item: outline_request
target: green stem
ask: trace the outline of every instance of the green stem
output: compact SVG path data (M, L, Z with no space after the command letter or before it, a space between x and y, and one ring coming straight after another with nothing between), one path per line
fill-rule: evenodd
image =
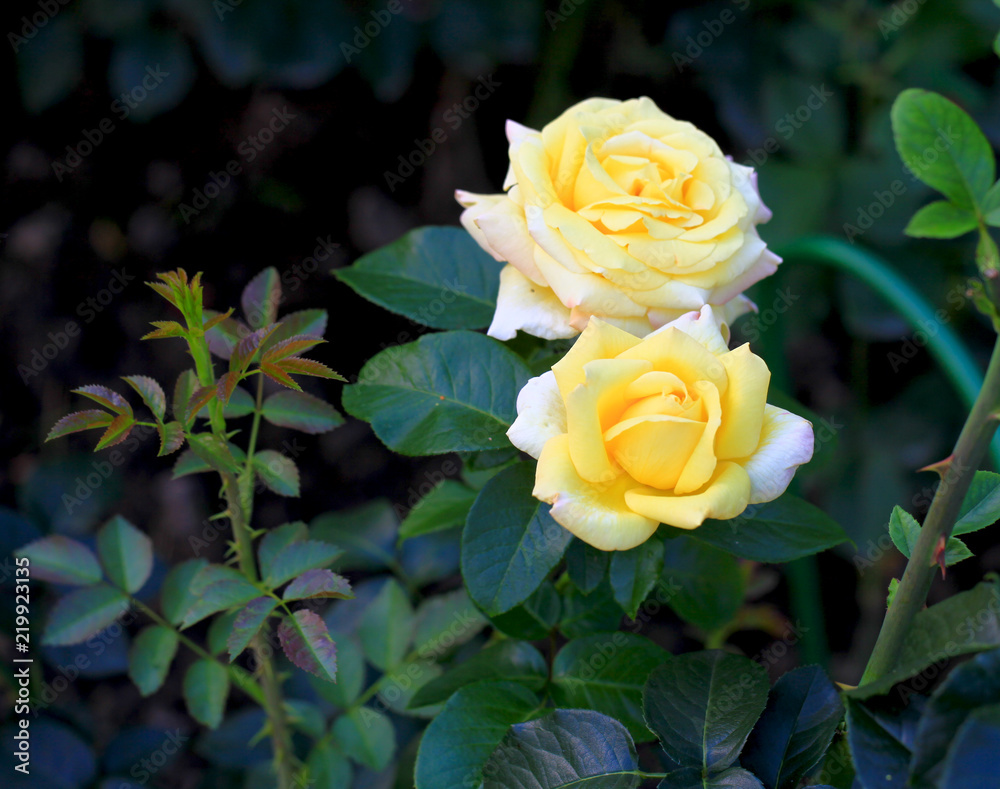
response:
M915 330L931 324L937 328L936 334L927 333L927 349L958 393L967 409L974 407L983 382L976 362L951 327L939 319L934 308L904 279L884 261L860 247L838 239L826 237L813 237L793 242L779 249L779 254L789 259L809 260L834 267L858 277L889 303L907 322ZM1000 436L992 441L990 449L993 465L1000 470Z
M246 465L247 473L252 473L251 467L251 463L256 447L262 413L263 389L264 379L263 375L258 375L258 381L255 406L250 436L246 452Z
M861 685L876 680L891 672L898 658L900 648L915 616L925 604L937 566L935 556L948 539L973 476L989 447L997 426L996 412L1000 404L1000 337L993 350L983 385L961 432L952 455L943 465L942 477L893 601L886 614L876 644L862 678Z

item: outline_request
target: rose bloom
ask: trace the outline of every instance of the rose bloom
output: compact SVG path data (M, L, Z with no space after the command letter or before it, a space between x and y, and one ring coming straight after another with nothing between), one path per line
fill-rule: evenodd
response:
M713 139L688 122L675 120L646 97L624 101L596 98L576 104L539 132L508 120L510 167L501 194L479 195L457 190L456 199L465 207L460 221L485 250L508 265L502 269L497 309L488 334L504 341L520 330L547 339L569 338L582 331L591 315L641 336L688 311L709 304L726 306L720 313L727 322L754 307L741 293L749 286L775 271L779 260L758 236L757 225L770 220L771 213L761 202L754 170L725 158Z
M642 340L599 319L592 319L570 351L548 372L528 382L517 397L517 418L507 433L513 445L538 459L533 496L552 505L551 517L579 538L601 550L626 550L645 542L661 523L684 529L696 529L706 518L727 519L738 516L750 504L772 501L785 491L798 466L812 458L814 439L809 421L766 402L770 374L766 364L745 345L729 351L720 318L709 305L658 329Z

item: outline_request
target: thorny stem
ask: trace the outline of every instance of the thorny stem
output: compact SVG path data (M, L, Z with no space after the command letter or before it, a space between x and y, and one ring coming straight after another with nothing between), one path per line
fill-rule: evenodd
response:
M891 672L899 658L900 649L916 615L924 605L937 568L936 555L940 545L947 541L974 474L988 449L997 425L996 411L1000 403L1000 338L998 338L979 394L961 432L952 455L940 465L942 477L893 601L886 614L877 641L860 684L873 682Z

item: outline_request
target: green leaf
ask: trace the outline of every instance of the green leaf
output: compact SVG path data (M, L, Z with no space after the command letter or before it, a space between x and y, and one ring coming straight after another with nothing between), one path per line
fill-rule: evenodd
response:
M540 691L547 681L548 669L545 659L535 648L526 642L505 639L485 649L423 686L410 702L410 706L416 708L443 703L459 689L475 682L486 680L506 680L535 691Z
M894 508L889 520L889 534L896 547L905 557L910 558L918 538L921 526L910 514L897 505ZM951 566L974 555L962 541L955 537L950 537L946 543L945 560L945 566Z
M615 599L608 583L603 583L587 596L573 586L564 590L562 598L562 611L559 620L559 629L567 638L578 638L598 633L606 633L616 631L621 623L622 617L622 608Z
M565 555L567 569L570 579L583 595L590 594L601 584L608 572L609 560L609 552L603 551L593 547L578 538L574 537L567 548Z
M398 527L398 520L391 504L386 499L375 499L357 507L322 514L311 522L310 531L313 538L329 542L344 549L345 553L338 562L338 570L378 570L392 565L395 560L391 548L391 544Z
M274 450L265 450L255 453L252 460L253 467L266 487L276 494L288 497L298 497L300 493L300 485L298 468L292 459Z
M349 707L360 695L364 687L366 672L364 655L354 639L341 633L331 632L330 634L337 646L337 683L331 683L313 676L309 678L311 685L321 697L334 706L343 709Z
M659 738L663 748L671 759L683 767L696 767L706 772L720 771L734 764L754 725L765 708L769 687L767 673L762 665L743 657L713 650L681 655L653 671L647 680L643 695L643 709L646 723Z
M307 761L309 785L310 789L346 789L351 786L353 777L353 770L349 761L337 745L327 739L320 739L313 747L309 754Z
M95 555L88 547L77 541L61 535L53 535L33 541L13 552L16 557L27 557L30 561L31 578L57 583L73 585L88 585L98 583L102 577L101 568Z
M421 740L416 763L415 778L416 789L459 789L480 784L483 765L500 743L510 726L531 719L540 709L539 699L530 690L514 683L502 681L482 681L459 689L427 727Z
M478 611L463 588L452 592L434 596L421 603L415 614L413 649L420 659L430 659L439 660L458 646L467 642L477 634L488 624L488 620Z
M76 590L60 599L51 610L45 629L42 643L55 646L76 644L85 641L116 621L129 608L129 598L117 589L102 582Z
M327 432L342 424L344 420L334 407L322 400L306 393L289 390L271 394L262 404L262 415L269 423L314 435Z
M378 693L378 698L386 708L404 716L430 719L440 712L440 706L418 708L410 706L410 702L417 692L426 684L441 676L443 669L435 662L416 658L402 664L384 675L383 684Z
M244 317L252 329L258 329L272 325L277 318L277 312L281 299L281 290L280 275L274 267L268 267L256 275L244 288L241 298L241 305Z
M160 384L152 377L138 375L136 376L127 376L122 379L132 387L141 397L158 422L164 421L166 410L166 395Z
M731 554L685 536L666 541L662 586L665 598L672 609L683 619L710 633L728 624L736 614L744 600L744 581L738 560Z
M362 257L349 267L334 270L334 275L366 299L418 323L437 329L479 329L489 326L495 310L501 265L484 251L465 230L454 227L424 227L411 231L396 241Z
M1000 645L1000 593L995 575L990 575L987 580L967 591L959 593L917 613L902 643L896 661L896 668L881 678L846 692L847 696L863 699L888 692L893 685L918 674L936 663L944 656L951 658L964 654L986 651Z
M956 668L935 691L921 716L912 748L913 756L910 765L910 783L917 789L934 789L940 785L949 749L965 721L980 707L1000 704L1000 651L996 649L979 655ZM996 768L994 757L994 773Z
M464 525L477 495L476 491L457 481L445 479L429 493L415 504L401 524L399 531L400 542L409 538L445 530Z
M291 542L279 551L270 562L263 583L274 588L309 570L322 568L334 562L344 552L332 544L320 541L310 540Z
M245 650L278 605L278 601L271 597L261 596L250 601L238 612L231 631L227 638L227 647L230 663Z
M130 648L128 659L129 666L128 671L129 677L139 690L142 696L149 696L158 690L163 684L178 647L178 637L173 629L158 625L149 625L137 635Z
M463 577L471 596L486 613L492 616L508 611L528 598L538 587L560 560L572 535L550 517L550 506L531 497L535 473L534 464L520 463L501 472L485 485L471 509L462 536L461 561Z
M986 471L977 471L975 474L961 506L952 534L960 535L980 530L995 523L1000 517L1000 474Z
M261 576L266 578L271 575L273 563L276 557L290 544L307 540L309 536L309 529L303 521L297 521L283 524L270 530L264 535L259 544L257 550Z
M559 595L551 582L546 580L525 602L503 614L490 617L493 624L499 631L510 637L533 641L548 637L559 621L562 607Z
M224 405L223 414L226 419L236 419L253 413L256 407L254 398L243 387L237 386L232 390L228 402Z
M157 430L160 440L160 445L158 453L158 457L166 456L178 450L184 443L186 439L184 432L183 426L180 422L173 421L162 425L158 425Z
M1000 703L980 708L972 713L957 732L944 767L944 775L940 785L941 789L972 789L980 787L984 789L996 785L998 770L998 754L1000 750Z
M337 682L337 659L336 646L330 636L326 625L316 613L307 609L300 609L282 620L277 629L277 635L285 654L292 663L307 672L331 682Z
M403 661L414 632L414 613L407 594L394 579L389 579L375 598L368 606L358 628L358 633L365 655L372 664L383 671L388 671L396 667Z
M919 89L909 89L902 92L894 102L891 112L892 125L897 149L905 164L920 180L944 194L950 201L960 207L970 209L982 201L995 180L995 166L992 148L975 121L954 103L937 94Z
M222 575L219 570L227 570L231 568L221 568L215 565L209 565L199 572L191 581L194 594L194 600L184 616L181 629L189 627L207 616L237 606L242 606L260 595L260 590L235 571L214 581L214 577Z
M614 632L594 635L570 641L560 650L553 663L551 695L556 704L561 707L592 709L612 717L624 724L637 742L646 742L655 739L643 719L643 688L651 672L672 658L670 654L647 638L632 633Z
M282 598L287 601L305 599L333 598L340 599L353 599L355 596L348 581L344 578L326 569L310 569L300 575L285 588Z
M634 789L641 783L635 746L625 727L613 719L590 710L555 710L542 718L512 727L483 767L484 782L481 789L563 789L567 787L582 789Z
M188 439L191 450L197 457L212 468L223 473L238 474L242 469L231 451L227 442L215 435L206 433L190 434ZM175 465L174 477L180 476ZM180 465L180 458L177 464Z
M172 624L179 625L183 620L185 615L194 603L197 596L191 588L192 581L202 570L208 566L208 561L204 558L195 558L183 562L177 565L168 572L161 589L161 606L164 617Z
M229 689L229 675L226 669L213 659L200 659L191 665L185 675L183 683L183 693L189 713L195 720L211 729L217 728L221 722Z
M753 730L740 757L740 764L752 771L768 789L793 789L822 759L844 715L845 709L836 688L819 666L808 666L785 673L770 691L766 708Z
M727 521L707 520L698 528L690 531L664 526L659 527L666 536L686 536L741 557L761 562L774 563L789 562L821 551L848 540L846 533L835 521L818 508L801 499L787 493L772 502L751 506L741 516Z
M391 761L396 750L395 732L391 722L385 715L368 707L360 707L352 710L338 718L333 725L332 732L335 739L349 756L355 761L375 771L380 771L386 768Z
M704 776L701 771L695 768L685 768L671 773L658 785L657 789L763 789L764 785L758 778L748 771L738 767L732 767L714 775Z
M95 448L96 451L116 445L126 440L135 422L131 414L123 414L115 417L99 440Z
M610 559L609 577L615 599L629 618L634 620L641 606L659 579L664 565L664 538L654 535L644 543L630 550L613 552Z
M307 309L287 314L282 317L279 326L263 345L264 351L283 341L299 335L310 335L321 339L326 331L328 320L328 314L326 310L320 309Z
M153 562L153 550L152 541L122 516L114 516L102 526L97 535L98 553L105 572L112 583L128 593L134 593L140 590L152 572Z
M903 232L912 237L948 239L957 237L975 229L977 225L977 216L971 209L958 206L944 200L940 200L929 204L920 209L912 218Z
M220 655L228 649L228 639L233 630L237 619L244 609L236 608L217 615L210 621L206 637L206 645L208 652L214 656Z
M182 422L186 421L188 406L193 394L200 386L197 376L194 370L189 369L182 372L175 383L173 394L172 412L175 419Z
M460 331L426 335L413 343L388 348L371 359L362 369L357 383L343 388L343 407L354 417L370 422L378 438L391 449L405 455L432 455L450 452L509 448L506 432L516 416L516 396L530 376L530 371L522 360L498 342L480 334Z
M118 393L106 387L98 385L86 385L73 390L73 393L82 395L108 409L117 415L125 415L132 416L132 409L126 400Z
M96 410L87 410L71 413L59 419L51 429L46 438L45 442L70 434L89 429L106 428L111 425L114 417L106 411Z
M848 697L847 702L847 729L851 752L857 773L857 780L864 786L876 786L880 789L902 789L907 783L907 766L912 755L906 743L910 740L901 721L881 712L869 708L860 702Z

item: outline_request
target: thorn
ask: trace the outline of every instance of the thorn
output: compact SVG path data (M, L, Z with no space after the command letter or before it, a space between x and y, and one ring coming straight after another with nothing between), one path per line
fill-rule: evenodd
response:
M943 478L944 478L951 466L955 456L953 454L940 461L928 465L919 469L920 472L926 472L933 471Z
M946 549L946 540L943 535L938 538L937 544L935 547L932 561L940 566L943 580L946 576L945 553Z

